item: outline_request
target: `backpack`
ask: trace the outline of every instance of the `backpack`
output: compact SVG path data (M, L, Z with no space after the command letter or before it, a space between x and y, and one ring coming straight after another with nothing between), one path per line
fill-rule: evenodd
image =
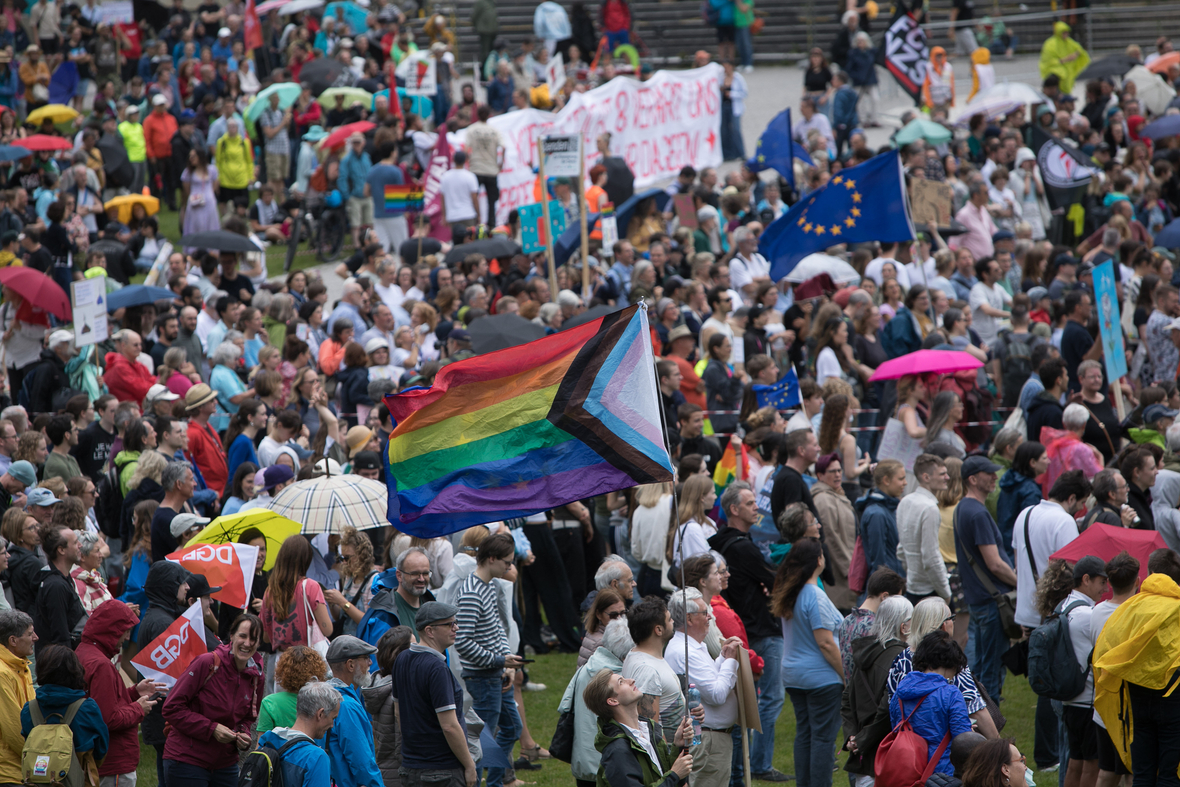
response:
M919 699L907 716L904 711L904 703L899 699L899 707L903 714L900 721L878 746L874 762L875 782L876 787L921 787L930 778L950 741L950 731L945 734L932 756L928 756L929 747L927 741L913 730L909 720L929 694Z
M1031 351L1032 334L1027 334L1028 340L1018 340L1012 332L1001 334L1005 349L1002 377L1003 392L1002 405L1007 408L1017 407L1022 388L1032 372Z
M711 26L717 26L720 22L720 10L711 3L710 0L702 0L701 5L701 15L704 22Z
M61 722L50 722L42 715L37 698L33 698L27 703L34 726L27 737L21 756L21 768L23 783L27 785L61 785L65 787L84 787L85 775L74 748L74 737L70 725L86 698L80 699L69 705L64 715L56 712L49 717L59 717Z
M1033 630L1029 638L1028 655L1028 683L1037 695L1053 700L1070 701L1084 690L1090 669L1089 662L1084 669L1078 664L1069 631L1069 613L1078 606L1084 606L1085 602L1079 600L1074 602L1060 612L1054 613L1045 623Z
M96 486L96 495L95 516L101 531L110 538L122 538L121 529L122 510L124 498L121 487L119 476L122 467L116 462L112 461L112 466L104 472Z
M284 753L294 745L309 741L305 737L284 743L280 748L261 745L244 757L240 769L238 787L286 787L281 765Z

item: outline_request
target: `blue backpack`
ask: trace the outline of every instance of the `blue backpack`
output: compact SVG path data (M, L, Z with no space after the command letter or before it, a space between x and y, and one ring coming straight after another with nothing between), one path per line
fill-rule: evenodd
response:
M398 585L395 568L391 568L377 575L372 582L373 597L366 612L357 626L356 636L375 647L384 633L401 624L394 596ZM372 657L372 671L377 670L375 653Z

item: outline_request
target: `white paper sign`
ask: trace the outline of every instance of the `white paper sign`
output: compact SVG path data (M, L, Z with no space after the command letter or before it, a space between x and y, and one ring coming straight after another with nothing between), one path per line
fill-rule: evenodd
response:
M404 79L406 94L412 96L435 96L437 92L437 63L429 52L415 52L407 56L396 68L396 75Z
M73 302L73 313L75 346L80 347L104 341L108 338L107 296L104 276L71 282L71 294Z
M135 21L134 16L133 3L129 0L104 0L99 6L101 13L101 21L108 25L120 23L132 23Z
M614 215L600 217L600 225L602 236L602 254L605 256L613 256L613 245L619 241L618 233L617 217Z
M555 98L567 79L566 78L562 55L559 53L555 53L546 66L546 81L548 88L549 95L551 100Z
M581 172L580 162L581 156L580 136L552 136L543 139L544 170L546 178L553 177L570 177L577 178Z

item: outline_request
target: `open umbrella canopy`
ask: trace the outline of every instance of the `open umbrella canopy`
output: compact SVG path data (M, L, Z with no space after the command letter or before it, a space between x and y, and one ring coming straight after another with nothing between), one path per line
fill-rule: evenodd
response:
M342 106L351 107L354 102L359 102L366 107L372 107L373 94L360 88L352 87L332 87L323 92L317 99L324 109L331 110L336 106L336 96L343 97Z
M1134 82L1137 88L1136 95L1142 108L1146 109L1155 115L1161 115L1167 108L1172 99L1177 95L1173 87L1143 66L1135 66L1126 74L1125 79Z
M126 286L110 294L107 302L108 312L113 312L120 308L126 308L154 303L158 301L170 301L176 298L175 293L165 288L142 285Z
M27 302L67 321L72 319L72 311L69 298L65 291L49 276L32 268L20 266L0 269L0 283L16 293Z
M266 538L266 556L263 569L267 571L273 569L281 544L290 536L299 534L302 528L301 524L265 508L256 508L244 512L216 518L190 540L189 544L201 543L210 544L235 543L246 530L256 527Z
M1069 562L1075 562L1088 555L1095 556L1106 562L1125 550L1140 562L1140 578L1145 579L1148 574L1148 560L1153 550L1168 547L1163 538L1156 530L1144 530L1116 527L1096 521L1075 539L1051 555L1049 559L1060 559Z
M35 151L43 151L66 150L72 149L72 144L64 138L40 134L36 134L23 138L19 138L13 141L13 144L22 147Z
M803 258L785 278L788 282L801 283L821 274L827 274L833 282L838 284L859 283L861 277L851 265L840 258L820 253L815 253Z
M347 124L338 128L327 136L319 143L319 147L323 150L335 148L344 145L348 137L355 133L364 133L373 129L376 127L374 123L367 121L358 121L358 122Z
M300 81L309 85L312 94L317 96L332 86L342 73L344 66L337 60L324 57L320 57L305 64L300 71ZM290 7L305 0L295 0L295 2L283 7L279 13L286 13Z
M333 16L347 23L353 35L359 35L368 32L367 17L367 12L356 3L338 0L328 4L324 12L324 17Z
M618 306L598 305L592 307L586 311L563 322L560 330L563 331L574 328L608 315L627 307L626 305Z
M324 0L293 0L293 2L288 2L281 6L278 10L279 15L285 16L319 8L324 5Z
M997 83L986 89L982 90L974 96L973 101L979 101L986 98L999 97L1017 100L1024 104L1034 104L1043 102L1047 99L1042 93L1026 83L1005 81Z
M904 376L916 374L946 374L964 370L976 369L983 366L982 362L965 352L942 350L919 350L882 363L870 377L870 381L898 379Z
M1139 63L1136 59L1124 54L1113 54L1098 60L1093 61L1081 72L1077 78L1080 83L1093 79L1099 79L1111 77L1121 77Z
M77 117L80 113L71 107L61 104L48 104L29 113L26 121L40 125L45 119L49 119L54 123L61 123L70 121Z
M0 163L5 162L12 162L32 155L33 151L19 146L11 145L0 146Z
M268 1L257 5L255 11L260 15L279 9L288 4L289 0L266 0Z
M503 314L483 317L470 324L468 331L471 335L472 349L480 355L521 345L544 337L547 333L543 327L516 314Z
M899 131L893 139L898 146L907 145L921 138L934 145L942 144L949 141L953 135L951 130L939 123L923 118L916 118Z
M236 233L222 230L193 233L183 236L180 240L178 245L189 248L209 249L219 251L249 253L263 251L260 247L247 237Z
M115 197L104 203L104 209L119 208L118 219L122 224L127 224L132 216L132 207L137 204L143 205L149 216L159 213L160 207L159 199L149 194L129 194Z
M1161 139L1180 134L1180 115L1172 114L1174 115L1165 115L1153 121L1140 129L1140 136L1155 140Z
M1180 52L1173 51L1159 56L1147 66L1148 70L1156 74L1165 74L1170 66L1180 63Z
M1015 110L1024 106L1023 102L1016 99L999 96L994 96L981 99L977 98L964 107L955 124L958 127L967 127L974 116L983 115L989 120L994 120L1005 116Z
M270 96L279 95L279 109L284 110L295 103L301 92L301 88L299 84L291 82L285 82L272 85L260 91L252 102L248 105L244 114L244 119L248 122L255 122L270 106Z
M460 262L469 254L478 253L489 259L505 257L510 257L521 252L521 246L513 241L499 236L493 236L458 245L453 247L447 254L443 262L448 265Z
M337 475L298 481L280 492L270 503L270 510L301 523L303 533L339 533L342 526L351 525L359 530L387 526L388 492L385 485L377 481L354 475Z

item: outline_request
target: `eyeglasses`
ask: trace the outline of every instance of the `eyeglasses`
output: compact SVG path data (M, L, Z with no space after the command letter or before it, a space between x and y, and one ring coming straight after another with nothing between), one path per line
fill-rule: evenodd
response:
M1026 764L1026 755L1021 755L1020 757L1013 760L1011 760L1009 764L1013 764L1017 762L1021 763L1022 765Z
M452 621L448 623L438 623L430 624L426 627L448 627L454 630L458 630L459 626L457 621Z
M430 570L420 572L401 572L407 577L411 579L429 579L432 573Z

